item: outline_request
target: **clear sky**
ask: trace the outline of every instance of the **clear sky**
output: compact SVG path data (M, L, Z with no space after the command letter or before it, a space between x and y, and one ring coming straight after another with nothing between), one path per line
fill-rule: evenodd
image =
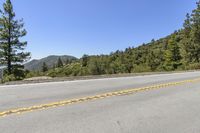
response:
M168 35L176 30L181 28L186 14L191 12L196 6L195 4L196 0L12 0L17 17L18 18L24 18L25 26L29 34L25 38L28 42L28 46L27 50L32 53L32 58L36 59L51 55L72 55L80 58L83 54L108 54L113 51L119 50L123 50L128 47L137 46L143 43L149 42L153 38L157 39ZM1 4L5 0L0 0Z

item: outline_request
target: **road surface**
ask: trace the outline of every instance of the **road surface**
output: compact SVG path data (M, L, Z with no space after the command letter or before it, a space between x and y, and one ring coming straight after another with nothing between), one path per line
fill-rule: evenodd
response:
M194 72L154 75L131 77L104 79L78 81L74 81L51 83L47 83L23 85L1 86L0 89L0 133L200 133L200 72ZM101 98L95 98L91 100L45 108L37 109L30 111L18 113L11 113L4 116L1 116L2 112L10 111L11 112L15 109L27 109L39 105L44 105L72 99L77 99L109 93L113 94L112 96ZM133 94L121 93L131 89L131 91L136 90ZM120 94L115 96L113 92L120 92ZM148 89L149 86L153 86L153 89ZM158 87L154 87L157 85L162 85Z

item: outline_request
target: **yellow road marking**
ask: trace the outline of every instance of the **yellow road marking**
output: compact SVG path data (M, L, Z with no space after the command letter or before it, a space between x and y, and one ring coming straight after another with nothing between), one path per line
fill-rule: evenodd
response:
M196 78L198 79L187 80L175 82L168 83L155 85L151 86L143 87L139 88L127 89L118 91L110 92L98 95L85 97L81 98L66 100L61 101L57 102L55 102L47 104L43 104L29 107L23 108L13 109L1 112L0 113L0 118L3 117L14 114L20 114L24 113L29 112L46 109L51 108L68 105L71 104L79 103L94 100L101 99L115 96L119 96L124 95L131 94L144 91L154 90L168 87L172 86L176 86L188 83L192 83L199 82L200 80L200 78Z

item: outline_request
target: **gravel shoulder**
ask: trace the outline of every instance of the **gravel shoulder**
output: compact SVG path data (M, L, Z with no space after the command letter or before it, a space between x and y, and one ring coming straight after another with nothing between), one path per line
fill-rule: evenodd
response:
M43 76L41 77L35 77L27 79L20 81L16 81L8 82L1 84L0 85L0 86L5 85L12 85L29 84L39 83L54 82L59 82L70 81L81 80L98 79L110 78L125 77L129 77L142 76L149 75L166 74L178 73L191 72L195 72L195 70L191 71L181 71L165 72L153 72L137 73L121 74L102 75L98 75L84 76L78 76L62 77L55 77L55 78Z

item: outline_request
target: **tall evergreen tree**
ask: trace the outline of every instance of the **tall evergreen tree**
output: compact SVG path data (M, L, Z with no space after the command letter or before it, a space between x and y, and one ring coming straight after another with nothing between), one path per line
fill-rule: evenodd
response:
M193 54L193 62L198 62L199 64L200 60L200 1L198 2L197 3L197 8L194 10L193 11L191 15L192 30L191 31L191 41L193 48L192 52Z
M24 27L23 20L16 20L15 18L15 14L13 10L13 6L11 2L11 0L6 0L6 1L3 5L3 11L0 11L1 16L0 21L0 63L5 64L7 64L8 74L10 74L17 70L18 69L23 67L22 63L28 59L29 59L30 55L30 53L28 52L24 52L25 49L27 45L27 42L24 42L20 41L20 38L26 35L27 32L26 31L23 27Z
M168 43L168 47L165 53L165 66L167 70L174 70L178 68L178 66L182 65L181 64L180 62L181 60L180 49L177 42L176 41L176 37L174 34L169 41Z
M44 62L43 61L42 72L44 72L48 71L48 67L46 63Z
M154 51L150 51L149 55L148 56L147 63L149 67L150 67L152 71L155 71L157 67L157 62L156 64L157 59L155 54Z
M63 67L63 63L61 59L62 58L58 58L57 65L57 67Z
M187 14L186 17L186 19L183 25L184 28L181 33L182 33L181 47L181 51L182 61L184 65L188 65L191 61L192 63L192 52L191 54L193 47L192 49L191 40L191 36L190 36L192 28L190 14Z
M84 54L82 58L81 57L82 66L85 67L88 65L89 57L88 55Z

